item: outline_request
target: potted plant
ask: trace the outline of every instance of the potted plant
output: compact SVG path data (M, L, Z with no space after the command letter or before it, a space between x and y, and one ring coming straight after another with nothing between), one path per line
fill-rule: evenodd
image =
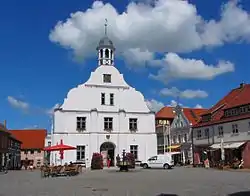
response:
M91 168L92 170L103 169L103 158L101 154L99 153L93 153L91 163Z
M128 168L135 168L135 157L133 153L126 153L126 155L128 163Z

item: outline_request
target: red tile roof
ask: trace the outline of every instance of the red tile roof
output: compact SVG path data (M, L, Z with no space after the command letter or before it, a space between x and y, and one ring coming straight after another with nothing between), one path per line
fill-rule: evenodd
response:
M183 108L183 112L186 117L189 121L189 122L193 124L193 125L197 123L200 119L201 114L202 114L207 111L207 109L193 108ZM171 107L167 106L165 107L163 107L160 111L156 113L156 119L174 119L175 115L174 111L173 113L175 107Z
M186 117L191 124L192 122L192 125L194 125L199 122L200 118L201 120L201 116L205 111L206 113L207 109L195 108L183 108L183 112Z
M45 138L47 134L47 130L43 129L26 129L24 130L9 130L11 134L13 134L15 138L21 141L22 142L21 147L21 149L43 149L45 145Z
M208 122L200 122L195 126L198 127L207 126L218 123L227 122L247 118L249 114L243 114L239 116L235 116L224 118L224 110L227 109L249 104L250 104L250 84L240 84L242 85L238 88L232 90L212 107L206 112L205 111L204 115L211 115L211 120Z
M174 119L175 113L174 115L173 109L174 111L174 107L164 106L166 107L164 107L159 111L156 113L156 119Z

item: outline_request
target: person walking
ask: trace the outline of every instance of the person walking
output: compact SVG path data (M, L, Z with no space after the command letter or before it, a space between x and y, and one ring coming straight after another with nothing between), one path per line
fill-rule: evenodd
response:
M111 160L109 154L107 157L107 167L110 168Z

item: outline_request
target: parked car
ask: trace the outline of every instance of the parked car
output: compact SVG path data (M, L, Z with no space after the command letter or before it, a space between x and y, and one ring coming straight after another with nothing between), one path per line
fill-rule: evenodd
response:
M157 168L170 169L174 166L174 162L172 158L172 155L170 154L163 154L161 155L157 155L149 158L148 160L140 162L142 163L139 165L145 169L148 168Z

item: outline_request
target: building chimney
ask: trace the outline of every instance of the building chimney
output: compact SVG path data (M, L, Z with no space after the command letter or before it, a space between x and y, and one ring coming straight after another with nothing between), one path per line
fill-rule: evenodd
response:
M245 84L243 81L241 84L240 82L240 88L243 88Z
M7 128L7 122L8 121L4 120L4 127Z

